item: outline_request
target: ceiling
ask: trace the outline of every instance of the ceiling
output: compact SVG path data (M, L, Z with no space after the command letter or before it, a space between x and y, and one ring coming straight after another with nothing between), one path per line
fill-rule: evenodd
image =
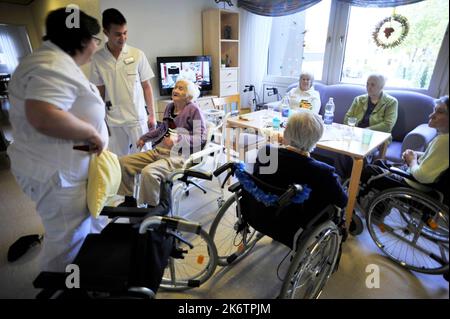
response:
M0 0L0 3L5 3L21 5L27 5L31 4L34 0Z

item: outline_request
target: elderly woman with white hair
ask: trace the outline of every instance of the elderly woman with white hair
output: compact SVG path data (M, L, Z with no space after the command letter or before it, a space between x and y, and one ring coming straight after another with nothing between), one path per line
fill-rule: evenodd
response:
M199 95L199 90L193 82L183 79L176 82L172 92L172 102L167 105L164 114L163 123L156 128L141 137L136 145L140 148L150 140L156 147L150 151L124 156L119 159L122 171L122 181L118 193L120 195L125 195L125 202L119 206L133 206L145 204L155 207L159 204L160 194L160 182L174 170L182 168L187 157L194 152L200 151L206 143L206 123L199 107L193 103ZM139 202L133 197L134 177L137 173L141 173Z
M323 122L319 115L309 112L299 112L290 116L283 136L283 147L269 145L259 151L256 163L254 167L254 175L263 181L280 188L287 188L294 183L308 186L311 190L309 199L304 202L301 213L296 216L290 216L291 221L284 225L287 234L294 235L301 223L321 211L329 205L335 205L342 208L346 206L348 198L340 183L333 167L312 158L310 153L322 136L324 129ZM269 166L275 167L274 173L265 174Z
M295 110L302 109L307 109L317 114L319 113L321 106L320 93L313 88L314 76L311 72L302 72L299 79L299 85L288 93L289 102L290 108Z
M380 74L372 74L368 76L366 87L368 93L355 98L350 108L347 112L344 119L344 124L348 124L348 118L353 117L357 119L356 126L389 133L391 132L397 120L398 105L398 101L393 97L383 91L385 83L385 77Z

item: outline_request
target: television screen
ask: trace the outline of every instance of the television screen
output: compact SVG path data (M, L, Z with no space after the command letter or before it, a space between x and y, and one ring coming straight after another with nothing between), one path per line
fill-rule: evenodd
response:
M157 57L157 63L159 78L160 95L163 96L171 95L173 87L178 79L187 79L195 83L199 88L202 93L212 90L211 69L211 56L179 56L177 57Z

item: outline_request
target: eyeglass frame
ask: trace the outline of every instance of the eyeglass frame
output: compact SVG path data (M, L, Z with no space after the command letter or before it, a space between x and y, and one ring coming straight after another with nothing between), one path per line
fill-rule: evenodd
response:
M100 45L102 43L102 39L99 38L95 36L92 36L92 37L95 41L97 45Z

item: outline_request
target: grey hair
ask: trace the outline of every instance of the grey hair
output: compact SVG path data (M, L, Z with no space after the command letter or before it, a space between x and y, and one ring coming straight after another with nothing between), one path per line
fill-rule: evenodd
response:
M311 87L312 87L314 80L314 74L308 71L302 71L300 74L299 78L299 82L301 80L302 76L308 76L310 79L311 83Z
M443 96L435 100L435 105L442 104L446 106L447 114L449 113L449 96L447 95L448 96Z
M190 101L196 101L200 94L200 92L198 88L193 82L186 79L180 79L179 81L178 79L175 85L175 87L177 83L182 82L186 84L187 94L189 98L190 96Z
M324 129L324 125L321 117L318 115L309 111L301 111L290 116L283 136L286 144L290 145L303 151L311 152L314 148L316 144L322 136Z
M368 81L371 78L375 79L378 84L379 85L381 90L384 88L386 81L386 77L384 75L376 73L372 73L374 74L370 74L367 79Z

